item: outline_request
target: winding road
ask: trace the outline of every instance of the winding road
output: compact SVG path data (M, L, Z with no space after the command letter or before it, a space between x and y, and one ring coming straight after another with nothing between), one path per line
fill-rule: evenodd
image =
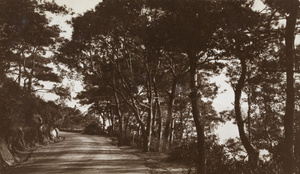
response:
M148 169L144 164L143 160L127 151L121 149L110 144L111 139L104 137L94 136L78 134L78 133L61 132L60 135L66 139L61 142L42 147L35 151L27 161L5 172L7 174L53 174L51 173L75 174L144 174L148 173Z

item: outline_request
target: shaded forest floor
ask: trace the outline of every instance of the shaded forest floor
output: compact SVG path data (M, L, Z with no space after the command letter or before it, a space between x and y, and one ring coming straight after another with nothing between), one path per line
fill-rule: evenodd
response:
M121 146L119 148L128 153L131 153L139 157L145 161L145 165L150 168L150 174L188 174L188 170L187 166L184 165L179 162L173 161L168 154L159 152L144 152L140 149L129 146ZM112 142L113 145L117 145L117 140L113 138L112 139L111 138ZM191 171L190 174L194 173L195 172Z
M135 153L135 154L146 161L146 166L150 168L150 174L183 174L188 173L188 168L182 164L181 164L177 162L172 162L167 154L156 152L146 152L148 153L141 152L137 152L139 153Z

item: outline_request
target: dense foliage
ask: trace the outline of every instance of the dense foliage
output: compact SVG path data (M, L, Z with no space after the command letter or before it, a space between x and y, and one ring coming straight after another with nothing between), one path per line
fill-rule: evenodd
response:
M5 7L0 12L0 108L1 129L0 137L10 137L21 128L24 129L26 142L43 141L37 130L38 116L49 126L78 129L84 127L87 134L106 134L118 136L118 145L130 145L140 147L145 151L161 151L170 153L172 159L186 164L189 169L195 168L198 174L280 173L289 174L300 172L300 158L299 83L299 47L295 46L295 37L297 33L299 0L291 0L287 2L263 0L265 7L262 11L257 11L253 8L254 0L224 1L168 0L103 0L94 9L72 19L73 32L71 40L59 38L59 26L51 26L44 14L46 10L55 13L68 13L65 8L43 1L10 1L0 0L0 5ZM68 90L60 87L61 78L47 64L52 61L65 66L83 77L84 89L77 97L83 105L90 105L85 118L78 109L55 105L60 101L69 97ZM221 91L212 79L222 73L226 75L234 93L233 109L218 113L213 106L213 103ZM60 95L62 99L55 102L44 102L35 95L38 87L42 87L41 81L50 81L58 84L52 91ZM220 144L217 130L218 126L232 120L238 129L239 137ZM56 53L52 59L47 59L45 53L50 50ZM22 138L16 138L16 148L21 142ZM31 135L31 140L26 139L26 134Z
M81 103L91 104L90 112L100 116L104 122L108 120L113 131L119 134L119 146L131 139L131 144L142 145L144 151L154 150L170 152L190 165L197 165L197 173L273 173L290 172L291 168L284 165L298 159L296 151L284 151L283 146L293 147L295 142L290 140L296 130L291 130L294 124L292 111L295 103L291 98L294 94L289 92L295 87L285 77L285 72L297 70L292 63L289 69L287 63L292 55L284 51L293 37L286 38L288 34L296 36L293 30L286 27L295 28L295 23L285 25L287 31L283 32L284 26L278 26L279 21L288 13L295 14L286 5L279 2L264 1L266 7L261 13L252 9L253 1L157 1L153 0L143 1L115 1L104 1L97 6L94 11L90 11L72 20L74 31L71 40L66 42L60 50L62 54L56 56L58 60L79 71L84 75L85 91L80 94ZM218 88L210 79L216 75L225 71L234 91L234 111L226 111L218 114L211 105L218 93ZM220 145L214 131L218 124L232 119L237 124L240 138L236 140L229 140L224 145ZM268 161L260 155L260 151L267 151ZM293 8L299 7L298 1L294 1ZM286 99L285 86L288 86L288 91ZM288 79L295 77L289 73ZM248 107L246 111L242 109L244 105ZM295 50L292 45L288 50ZM289 152L289 156L283 154ZM298 171L297 167L292 170Z
M56 83L60 82L59 75L53 71L52 67L48 66L51 61L46 56L47 51L54 49L56 43L59 39L60 29L56 26L49 26L49 20L45 15L46 12L57 13L67 13L64 7L61 7L52 2L23 0L16 0L10 1L4 0L0 0L0 4L1 8L0 13L0 141L1 147L0 170L7 165L14 165L19 160L18 153L23 150L33 147L39 144L47 144L52 141L50 135L50 131L55 128L60 126L63 118L61 113L62 107L51 101L47 102L41 99L35 92L40 90L44 87L41 82L46 81Z

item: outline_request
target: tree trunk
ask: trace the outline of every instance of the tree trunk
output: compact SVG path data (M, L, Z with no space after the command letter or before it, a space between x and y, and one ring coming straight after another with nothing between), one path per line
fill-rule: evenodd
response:
M106 121L104 115L103 114L101 115L103 122L103 132L105 130L106 126Z
M129 119L130 118L126 117L124 119L124 141L126 145L130 144L130 140L127 139L129 139L128 136L128 125Z
M18 70L19 70L18 75L18 83L20 87L21 85L22 71L22 64L21 60L19 61Z
M187 55L189 56L190 76L190 89L191 91L190 96L192 108L192 112L197 132L198 156L196 164L197 166L197 174L206 174L205 153L205 144L204 125L201 123L200 118L200 112L198 106L199 96L198 92L198 88L196 84L197 80L196 78L197 70L197 59L196 54L195 52L191 52Z
M162 150L162 135L163 137L162 131L163 133L162 128L162 123L161 108L160 103L161 102L157 101L157 113L159 121L158 126L158 137L159 141L158 145L159 143L158 151L161 152Z
M122 146L123 144L123 120L122 115L120 110L120 106L119 99L118 95L116 91L114 91L114 98L116 106L116 112L119 122L119 131L118 142L118 146ZM111 70L112 76L113 86L116 87L117 83L116 85L115 74L114 68L112 68L112 72Z
M171 125L171 121L173 116L173 110L175 95L177 83L177 81L174 76L173 79L171 91L172 92L168 93L169 99L168 104L167 115L165 128L163 140L163 144L162 151L166 152L169 147L168 142L168 141L170 138Z
M148 152L149 151L149 147L150 147L148 142L149 138L148 140L148 135L145 124L144 123L140 116L140 112L135 101L132 97L130 102L127 100L126 99L122 94L118 93L122 98L125 103L131 108L136 119L139 124L139 125L141 128L142 135L143 139L143 150L144 152Z
M295 31L297 12L299 5L298 0L290 0L288 5L289 9L289 15L286 20L285 37L285 42L286 46L285 50L286 58L286 74L287 82L286 95L287 93L286 100L286 111L284 119L284 131L285 129L284 136L285 134L284 145L285 143L284 153L283 170L285 174L290 174L294 173L294 151L293 153L294 147L294 111L295 105L294 82L294 49Z
M2 60L1 53L0 54L0 86L2 86L5 78L6 77L6 73L4 69L8 68L6 67L5 66L5 62L6 61ZM19 81L19 85L20 87L20 83ZM19 65L20 67L20 64Z
M235 93L235 99L234 104L235 114L239 132L239 135L242 143L247 152L249 161L250 168L252 169L256 169L258 162L259 153L250 142L245 132L244 126L244 122L242 116L241 109L241 105L240 103L242 91L244 87L245 83L246 72L247 70L246 63L245 59L240 59L242 68L241 76L240 77L234 91Z
M153 97L152 90L152 77L151 72L149 72L147 73L148 79L148 86L147 84L148 90L147 89L148 96L148 100L149 106L148 110L147 125L147 130L146 128L147 134L147 139L148 137L147 144L148 142L147 149L148 147L147 151L151 150L149 149L151 145L152 132L153 120L153 108L152 95Z
M249 89L247 99L248 104L247 119L248 136L249 141L251 141L251 112L252 114L251 107L252 103L251 99L252 89L251 91L251 86L248 82L248 87Z
M119 99L116 92L114 92L114 97L116 105L116 112L119 122L119 131L118 142L118 146L123 146L123 124L121 112L120 110Z
M140 121L142 120L138 120L138 121L140 125L140 129L142 134L143 144L143 152L149 152L149 148L150 148L148 141L149 140L148 138L148 134L147 130L148 131L145 127L145 124ZM138 114L137 118L138 116L139 118L139 113L135 111L135 114Z
M174 133L175 119L172 119L171 122L170 129L169 142L168 141L169 147L171 147L173 146L174 138Z
M143 140L143 152L149 152L150 151L150 147L148 142L149 140L148 141L147 131L141 127L141 129Z
M156 85L154 85L155 99L156 112L156 116L158 119L158 141L159 139L158 146L158 151L161 152L163 147L162 146L162 131L163 133L162 128L162 121L161 110L161 106L160 104L158 91Z
M114 120L114 116L112 111L112 107L111 104L109 104L107 109L108 109L109 118L111 119L111 135L115 134L114 133L114 124L115 124Z
M299 123L300 121L298 117L297 127L296 128L295 143L295 164L296 168L295 171L296 169L295 173L297 174L300 174L300 125Z
M156 127L158 123L157 116L157 108L156 99L154 99L156 98L152 99L153 104L152 105L152 132L156 132L154 131L158 128Z
M181 112L180 115L180 138L179 136L180 140L181 144L182 143L184 138L183 135L184 129L183 116L183 112Z
M141 119L140 116L139 111L134 103L132 103L134 104L130 107L135 108L133 111L137 120L139 124L141 129L140 129L142 133L143 143L143 150L144 152L148 152L150 147L148 135L149 135L147 131L150 131L146 129L145 125Z
M28 92L31 93L32 91L32 81L34 73L35 64L34 55L32 55L31 62L31 71L29 76L28 87Z

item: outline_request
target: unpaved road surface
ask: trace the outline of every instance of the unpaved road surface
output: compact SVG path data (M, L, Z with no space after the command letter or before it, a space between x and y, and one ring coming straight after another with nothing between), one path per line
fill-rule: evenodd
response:
M66 139L61 142L42 147L35 151L27 161L5 172L5 174L50 174L54 173L71 174L143 174L147 174L149 169L144 165L144 161L138 157L117 147L110 144L110 139L105 137L84 135L76 133L61 132L60 135Z

